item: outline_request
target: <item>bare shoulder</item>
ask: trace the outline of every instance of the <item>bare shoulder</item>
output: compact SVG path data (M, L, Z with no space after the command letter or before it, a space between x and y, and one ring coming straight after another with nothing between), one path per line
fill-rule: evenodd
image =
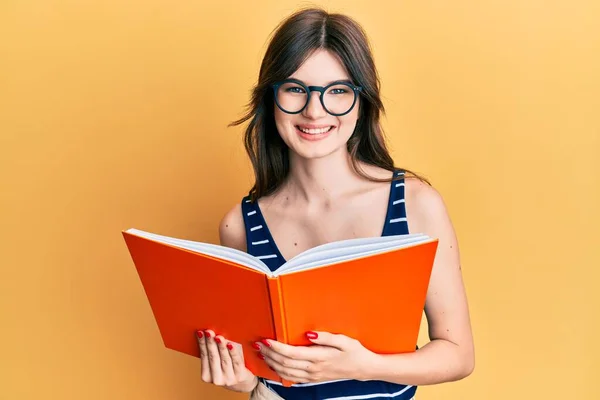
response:
M242 251L246 251L246 236L244 222L242 213L241 204L237 204L229 210L222 218L219 225L219 237L221 245L228 247L237 249Z
M474 349L467 298L462 276L462 271L459 247L456 235L444 201L438 190L417 178L408 178L405 182L406 196L406 207L409 227L413 233L424 233L431 237L439 240L426 299L425 312L427 317L429 336L431 340L444 340L456 345L456 367L454 380L468 376L474 370Z
M408 221L411 232L422 232L431 235L438 235L441 230L446 230L451 229L451 224L446 205L442 196L435 188L415 177L408 177L405 181L405 198Z

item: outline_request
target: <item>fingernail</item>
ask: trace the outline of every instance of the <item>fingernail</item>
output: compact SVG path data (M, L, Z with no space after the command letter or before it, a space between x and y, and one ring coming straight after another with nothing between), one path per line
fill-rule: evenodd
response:
M229 350L233 350L233 346L230 342L229 344L228 342L227 347Z
M210 332L206 331L204 331L204 333L207 338L211 338L211 336Z
M260 341L268 347L271 347L271 345L266 339L263 339Z
M221 343L221 339L217 337L214 338L216 339L214 339L217 344L220 344Z
M265 359L264 355L263 355L260 353L258 353L258 357L262 360L264 360Z
M259 344L255 342L255 343L252 344L252 347L257 350L260 350L260 346Z
M316 339L318 338L318 334L314 332L310 331L306 333L307 338L310 339Z
M202 330L198 330L197 332L197 336L200 338L204 337L203 336L203 334Z

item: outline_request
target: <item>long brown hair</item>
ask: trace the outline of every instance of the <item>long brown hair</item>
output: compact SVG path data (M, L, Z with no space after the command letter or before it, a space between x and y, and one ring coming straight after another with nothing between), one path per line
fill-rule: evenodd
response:
M361 176L374 181L387 181L367 176L359 166L359 162L374 165L390 171L397 170L386 146L384 135L380 122L380 116L386 112L380 97L380 82L366 34L360 25L350 17L342 14L330 13L318 8L308 8L296 12L280 23L276 28L262 61L258 81L253 90L251 100L247 107L247 113L240 119L231 123L230 126L238 125L250 120L244 136L245 148L253 166L255 177L255 182L249 193L252 201L275 192L285 180L289 171L289 155L287 146L277 132L274 116L274 96L271 86L274 82L285 79L292 75L313 52L319 49L325 49L336 55L346 68L353 82L362 87L360 115L353 133L347 143L353 169ZM413 172L404 168L400 168L412 176L427 181Z

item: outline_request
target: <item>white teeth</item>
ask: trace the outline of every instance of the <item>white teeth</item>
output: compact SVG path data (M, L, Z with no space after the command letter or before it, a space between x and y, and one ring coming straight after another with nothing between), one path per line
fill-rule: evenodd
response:
M315 129L308 129L300 127L297 127L303 132L309 134L320 134L328 132L332 127L333 126L328 126L330 127Z

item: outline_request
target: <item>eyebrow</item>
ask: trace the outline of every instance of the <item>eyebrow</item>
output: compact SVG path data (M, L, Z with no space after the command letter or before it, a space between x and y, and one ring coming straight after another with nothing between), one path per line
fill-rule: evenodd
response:
M354 82L352 80L348 79L339 79L331 81L328 82L324 85L322 86L326 86L329 85L333 83L347 83L353 85L354 85ZM292 76L289 79L297 81L307 86L317 86L315 85L309 85L305 82Z

